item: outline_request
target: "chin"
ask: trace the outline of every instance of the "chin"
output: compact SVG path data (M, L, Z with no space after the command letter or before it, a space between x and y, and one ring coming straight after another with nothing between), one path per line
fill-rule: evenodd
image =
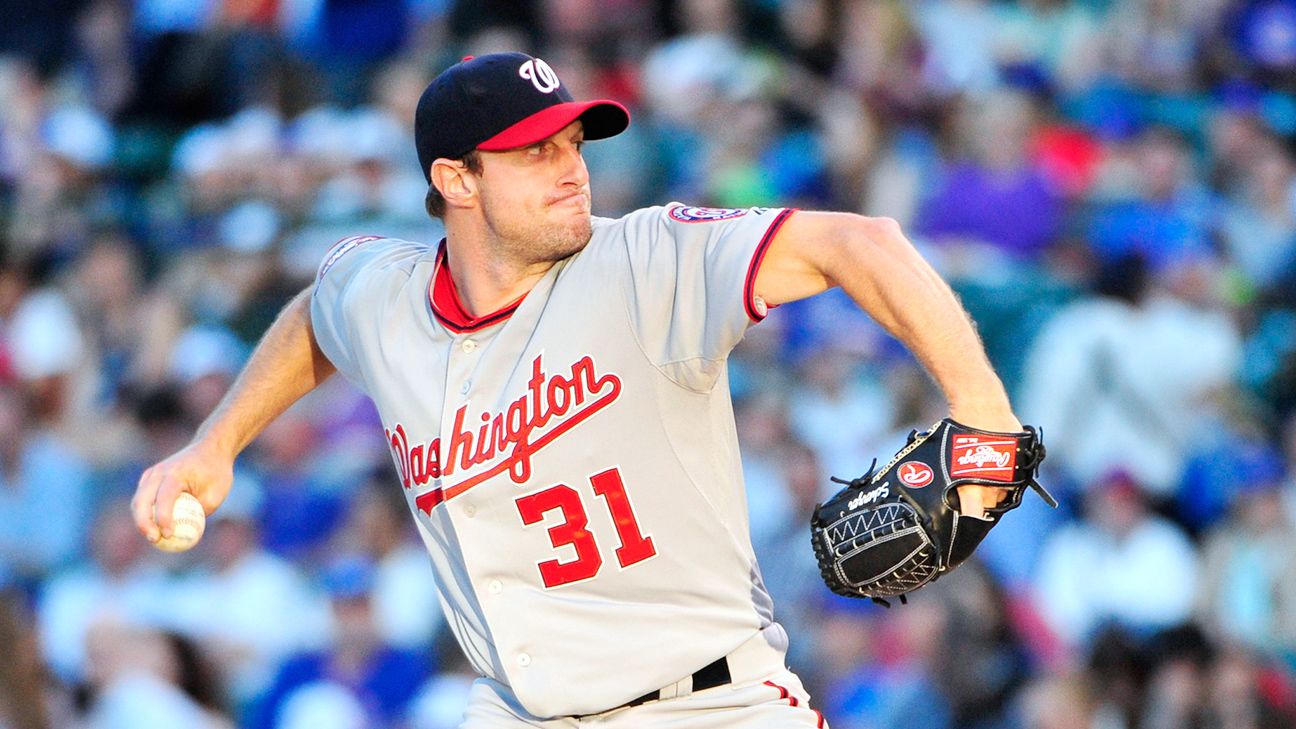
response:
M590 218L587 213L578 220L570 220L563 223L552 225L530 237L527 245L528 257L535 261L546 261L553 262L564 259L581 251L590 242L592 235L592 226Z
M590 241L592 236L591 226L585 225L582 231L573 231L562 240L555 250L555 260L568 257L577 253L584 249Z
M590 215L586 212L580 215L577 219L570 221L562 227L560 231L555 231L555 242L562 248L568 249L566 255L570 255L583 249L588 243L592 236L592 223Z

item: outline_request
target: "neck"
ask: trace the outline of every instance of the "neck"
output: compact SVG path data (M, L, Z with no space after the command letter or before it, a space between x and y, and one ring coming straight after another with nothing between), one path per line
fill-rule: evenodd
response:
M517 260L506 253L509 248L489 235L476 231L466 232L447 229L447 247L450 271L462 304L471 316L481 316L501 309L528 293L553 265L554 261L528 262Z

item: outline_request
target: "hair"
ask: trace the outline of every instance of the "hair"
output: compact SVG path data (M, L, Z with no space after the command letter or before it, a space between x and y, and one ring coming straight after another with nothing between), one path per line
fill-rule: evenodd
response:
M434 218L443 218L445 211L445 199L433 183L429 182L428 188L425 199L425 207L428 214ZM469 171L479 176L483 170L481 156L477 151L473 150L455 160L465 165Z

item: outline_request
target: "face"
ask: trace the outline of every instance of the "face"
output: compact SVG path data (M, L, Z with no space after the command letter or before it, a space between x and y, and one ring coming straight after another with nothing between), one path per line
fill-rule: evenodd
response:
M501 152L481 152L482 170L477 186L483 217L501 254L523 263L553 262L576 253L588 243L592 234L589 175L581 151L584 142L581 123L577 121L547 139L523 148Z

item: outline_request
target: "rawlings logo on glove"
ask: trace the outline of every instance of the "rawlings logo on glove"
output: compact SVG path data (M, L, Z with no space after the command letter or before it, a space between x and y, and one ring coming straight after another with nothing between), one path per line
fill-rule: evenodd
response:
M813 546L825 583L838 595L866 597L887 605L886 597L900 597L932 581L965 561L1003 514L1019 506L1026 487L1035 490L1053 508L1058 504L1037 480L1037 470L1046 453L1038 432L1029 426L1019 433L1000 433L974 429L945 418L924 432L912 432L906 445L883 469L869 472L850 482L832 479L848 485L814 511L811 524ZM988 508L985 519L960 514L957 488L969 484L998 488L1007 492L999 504Z

